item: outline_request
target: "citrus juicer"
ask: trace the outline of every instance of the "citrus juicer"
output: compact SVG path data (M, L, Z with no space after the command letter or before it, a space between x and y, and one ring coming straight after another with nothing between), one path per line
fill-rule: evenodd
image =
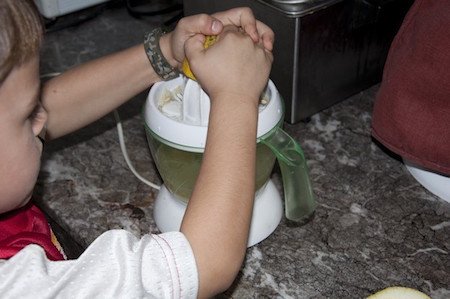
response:
M206 141L210 105L209 98L197 82L181 75L173 80L157 83L151 88L144 107L144 116L147 139L155 163L164 183L161 187L154 204L154 219L161 232L178 231L198 174ZM298 143L281 128L283 121L283 106L281 98L273 82L269 80L268 84L260 99L257 134L255 198L248 242L249 247L267 238L277 228L283 213L283 202L277 188L270 177L275 161L278 160L283 178L285 214L287 219L294 221L304 221L314 212L316 205L303 153Z

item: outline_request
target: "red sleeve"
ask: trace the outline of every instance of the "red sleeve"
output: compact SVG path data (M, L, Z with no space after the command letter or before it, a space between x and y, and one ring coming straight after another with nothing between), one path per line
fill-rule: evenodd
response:
M46 218L42 211L32 204L30 203L25 206L17 210L0 215L0 259L8 259L25 247L30 244L35 244L40 246L45 250L47 257L51 260L64 260L64 256L62 252L52 240L52 236L53 234Z

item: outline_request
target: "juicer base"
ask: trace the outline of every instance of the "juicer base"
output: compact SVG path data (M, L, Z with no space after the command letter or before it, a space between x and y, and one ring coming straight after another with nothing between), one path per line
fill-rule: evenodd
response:
M270 179L262 191L260 189L255 198L252 218L248 242L247 246L250 247L260 242L268 237L276 228L281 220L283 213L283 203L279 193L273 182ZM168 191L166 187L162 185L155 202L153 214L155 222L161 232L179 231L186 208L186 204L178 199Z

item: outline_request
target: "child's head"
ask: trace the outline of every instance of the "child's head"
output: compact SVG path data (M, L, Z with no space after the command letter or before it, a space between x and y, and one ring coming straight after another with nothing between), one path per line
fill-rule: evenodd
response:
M20 65L27 61L38 53L42 38L42 28L41 19L32 0L0 0L0 84L4 80L9 73L16 65Z
M47 114L40 104L39 57L39 49L42 38L42 27L39 15L32 0L0 0L0 213L8 211L25 205L29 200L39 172L42 144L37 137L44 129L47 118Z

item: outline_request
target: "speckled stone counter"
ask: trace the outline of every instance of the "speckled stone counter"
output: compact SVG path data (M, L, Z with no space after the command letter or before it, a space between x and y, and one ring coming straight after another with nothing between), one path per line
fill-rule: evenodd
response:
M233 287L222 296L228 298L362 298L386 286L399 285L416 288L436 298L450 298L450 205L434 196L417 183L398 159L385 151L370 138L370 126L372 105L378 86L374 86L312 117L309 122L284 127L304 148L318 205L314 218L302 227L283 221L269 238L249 249L244 265ZM99 121L75 133L49 143L46 149L37 189L40 206L83 247L108 229L124 228L138 235L158 232L152 217L152 210L157 191L140 182L127 167L119 146L114 117L110 114ZM43 50L42 73L59 72L81 62L140 42L145 31L157 25L163 18L137 20L128 15L124 8L109 9L97 17L81 25L48 34ZM128 151L137 171L150 180L161 183L146 143L141 112L145 94L141 94L120 109ZM275 168L273 179L282 193L279 170Z

